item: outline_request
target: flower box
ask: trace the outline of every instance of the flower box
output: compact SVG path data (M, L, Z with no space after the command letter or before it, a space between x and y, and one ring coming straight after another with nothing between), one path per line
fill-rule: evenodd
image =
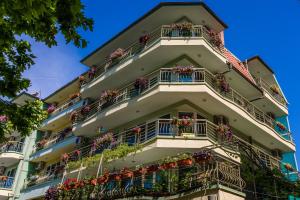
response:
M194 66L177 66L173 68L172 67L172 72L175 73L181 74L188 75L192 74L194 70Z
M187 166L191 166L193 162L194 161L190 158L185 158L187 159L178 160L177 162L178 166L182 166L180 167Z
M76 98L81 96L81 94L79 93L73 93L75 94L71 94L69 97L71 101L72 100Z
M151 173L155 172L159 170L159 165L157 164L153 164L149 166L145 169L147 169L147 173Z
M168 162L170 163L165 163L160 166L160 168L164 170L171 169L175 168L177 165L177 163L175 162Z

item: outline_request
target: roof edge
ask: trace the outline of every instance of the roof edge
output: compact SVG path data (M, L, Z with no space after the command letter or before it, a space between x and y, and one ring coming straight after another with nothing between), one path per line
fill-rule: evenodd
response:
M248 62L256 59L260 61L272 74L275 74L272 68L258 55L256 55L246 60L248 61Z
M228 28L227 24L220 19L205 3L201 2L162 2L157 5L149 11L128 26L113 37L90 53L80 60L81 63L84 64L83 62L89 58L91 56L117 38L125 32L140 22L144 19L149 16L162 7L167 6L188 6L199 5L204 7L226 30Z

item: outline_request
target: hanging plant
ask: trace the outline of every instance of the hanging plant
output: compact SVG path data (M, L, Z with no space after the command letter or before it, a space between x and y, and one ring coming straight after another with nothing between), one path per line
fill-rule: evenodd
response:
M144 34L146 35L142 35L139 39L139 43L143 45L146 45L150 39L150 35L148 34Z
M121 48L116 49L113 53L110 54L109 59L112 61L121 57L125 55L125 50Z
M276 125L281 131L285 131L286 129L285 125L284 125L280 122L276 121Z
M139 135L141 131L141 128L140 127L136 127L131 130L137 135Z
M192 157L190 154L183 154L179 155L177 163L178 166L182 167L187 166L191 166L193 162Z
M147 88L148 83L148 79L144 78L145 77L141 77L137 79L136 78L134 85L135 89L139 89L144 90L146 88Z
M192 74L194 70L194 66L177 66L172 68L172 72L175 73L186 75L188 75Z
M48 114L49 114L53 113L56 109L56 106L54 104L50 104L50 105L47 110Z
M280 90L278 86L277 85L273 85L269 88L276 94L280 94Z

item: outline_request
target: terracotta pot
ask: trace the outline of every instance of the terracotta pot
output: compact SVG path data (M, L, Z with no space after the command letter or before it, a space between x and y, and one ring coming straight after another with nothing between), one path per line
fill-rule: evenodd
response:
M171 169L176 167L177 166L176 162L171 162L169 163L165 163L162 165L161 166L162 169Z
M191 166L193 162L191 158L187 158L182 160L177 161L177 164L180 166Z

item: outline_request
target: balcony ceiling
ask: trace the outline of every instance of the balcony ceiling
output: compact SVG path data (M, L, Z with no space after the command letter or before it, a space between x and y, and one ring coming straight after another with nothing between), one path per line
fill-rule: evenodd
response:
M209 8L202 3L188 3L178 4L174 3L169 4L168 3L164 4L160 4L151 11L128 27L106 43L97 49L81 61L82 63L88 66L97 65L101 63L111 52L118 48L125 48L129 46L134 42L138 41L139 37L146 33L149 33L158 27L162 25L168 25L174 23L179 20L183 18L188 18L192 23L201 25L199 24L207 25L218 32L223 31L226 26L223 22L215 16Z

